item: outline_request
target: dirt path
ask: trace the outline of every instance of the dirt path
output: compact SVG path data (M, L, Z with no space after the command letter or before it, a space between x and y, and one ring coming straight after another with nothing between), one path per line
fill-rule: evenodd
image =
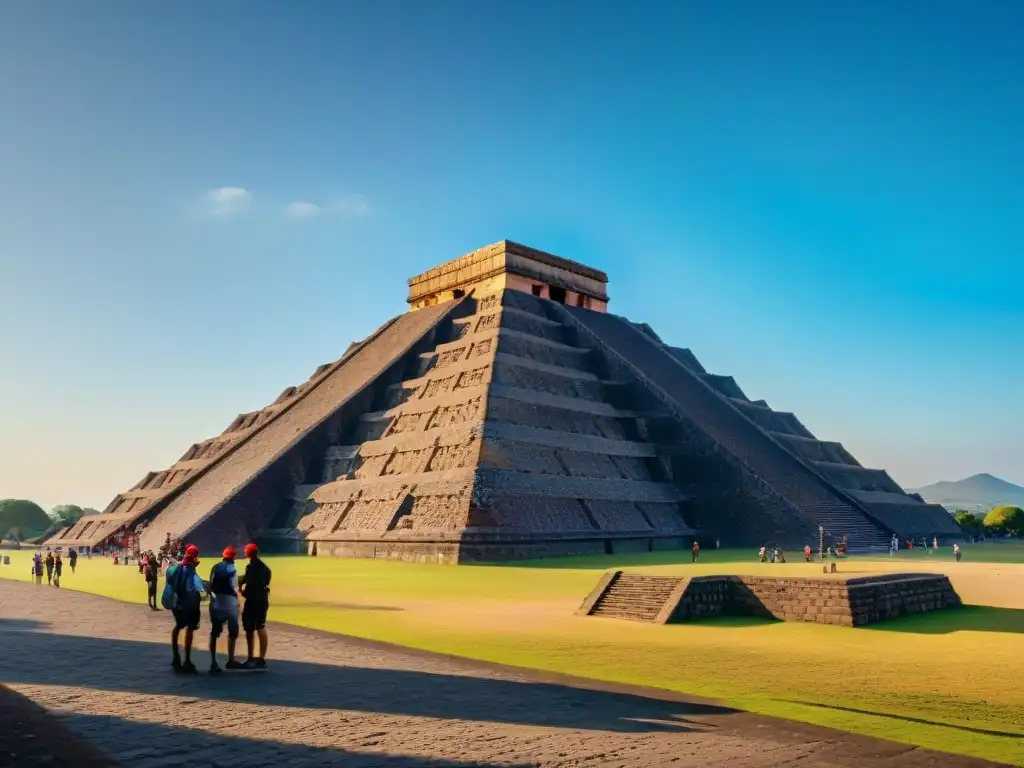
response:
M336 765L399 768L453 766L693 766L839 768L979 767L992 764L757 716L665 693L649 692L655 699L608 686L563 680L278 625L271 629L271 671L265 674L175 677L169 670L168 615L100 597L3 580L0 585L0 682L46 707L75 732L132 768L157 768L185 762L191 766L286 766ZM208 651L200 650L194 658L201 669L208 665ZM0 729L0 766L8 752Z

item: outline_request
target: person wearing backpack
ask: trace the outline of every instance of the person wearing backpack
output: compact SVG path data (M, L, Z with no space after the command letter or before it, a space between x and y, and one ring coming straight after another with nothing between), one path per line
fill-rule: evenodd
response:
M163 602L171 610L174 618L174 628L171 635L172 651L172 667L176 673L196 674L197 670L191 660L191 653L194 634L199 628L201 615L200 608L202 594L207 591L205 586L195 570L199 564L199 549L194 545L189 545L185 551L183 560L179 564L168 569ZM180 632L185 629L184 644L184 662L179 653L178 643Z
M211 623L209 646L211 657L210 674L218 674L222 671L217 662L217 641L226 623L228 628L228 660L225 667L229 670L242 670L245 666L236 660L235 655L236 644L239 634L239 588L237 572L234 562L237 554L235 547L228 546L223 552L222 560L214 566L210 573L209 588L211 599L209 610Z

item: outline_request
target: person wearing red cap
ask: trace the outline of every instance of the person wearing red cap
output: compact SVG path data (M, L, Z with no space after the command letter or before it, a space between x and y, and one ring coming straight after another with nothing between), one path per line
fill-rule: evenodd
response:
M177 672L193 674L197 671L191 660L191 654L194 632L198 630L201 616L200 607L202 594L208 591L195 570L199 564L199 548L190 544L185 550L183 559L178 565L168 569L166 579L170 594L171 608L175 622L171 637L172 645L172 668ZM180 658L178 644L181 629L185 629L184 646L184 661Z
M267 669L265 658L268 644L267 632L265 626L269 605L271 570L259 557L259 551L256 544L250 543L244 549L245 556L249 559L244 575L240 581L245 601L242 613L242 622L246 637L248 658L244 665L247 670L260 671ZM254 659L254 637L257 633L259 642L259 657Z
M235 649L239 631L238 611L240 594L236 568L234 563L237 553L234 547L229 546L222 552L222 560L211 569L209 584L211 594L210 611L211 628L209 646L211 657L210 674L218 674L222 671L217 662L217 641L226 623L228 628L228 660L226 666L227 670L240 670L245 667L235 659Z

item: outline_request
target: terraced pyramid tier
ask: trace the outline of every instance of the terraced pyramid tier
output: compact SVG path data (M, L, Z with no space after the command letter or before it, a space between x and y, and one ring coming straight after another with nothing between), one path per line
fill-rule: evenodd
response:
M632 551L681 546L694 535L685 518L686 494L671 480L659 459L672 449L644 441L640 422L653 415L617 406L622 384L603 378L597 356L571 343L564 325L547 317L542 301L514 290L464 300L464 314L453 319L447 339L409 363L408 377L380 391L378 402L349 429L343 440L356 447L347 470L312 493L313 504L295 520L279 521L300 531L310 553L462 562L556 555Z

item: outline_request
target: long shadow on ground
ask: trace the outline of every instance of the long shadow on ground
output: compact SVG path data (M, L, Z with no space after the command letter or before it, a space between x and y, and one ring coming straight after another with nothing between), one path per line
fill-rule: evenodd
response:
M453 760L372 752L374 744L366 743L367 752L355 752L345 749L223 735L189 728L139 722L113 716L73 715L65 718L69 725L95 743L106 745L114 753L118 744L149 744L144 753L134 752L129 763L157 759L166 760L168 765L217 766L287 766L294 768L335 765L355 768L499 768L497 763ZM527 768L528 763L503 763L502 768Z
M172 695L216 701L315 709L336 709L387 714L619 732L688 731L685 716L732 714L737 710L703 703L654 700L626 694L574 688L557 684L434 673L403 669L363 667L276 660L268 674L174 675L169 666L169 648L162 644L120 639L99 639L37 631L0 619L0 683L31 685L59 685L158 695ZM208 652L196 650L194 660L200 668L209 662Z
M955 608L904 617L867 625L861 630L925 634L945 634L960 631L990 632L1020 634L1024 633L1024 610L984 606L967 605L960 608Z
M788 702L809 707L880 717L918 724L948 728L999 738L1018 739L1024 739L1024 733L967 726L895 714L822 703L795 699L787 699Z

